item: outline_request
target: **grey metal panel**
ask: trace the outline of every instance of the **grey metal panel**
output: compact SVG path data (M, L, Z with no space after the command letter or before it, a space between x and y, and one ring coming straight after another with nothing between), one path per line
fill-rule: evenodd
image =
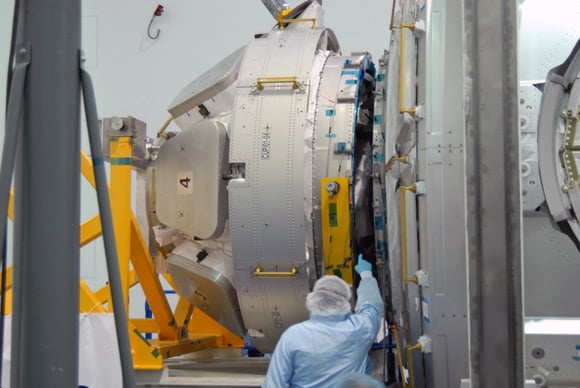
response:
M175 122L182 130L186 130L190 128L198 122L208 118L212 119L221 118L229 113L233 100L233 92L238 75L242 59L246 48L241 47L216 65L186 86L173 101L168 109Z
M329 57L324 67L318 93L318 100L315 125L315 168L318 178L326 176L345 176L351 168L350 162L351 152L336 153L334 149L337 142L345 142L352 150L352 142L354 118L354 111L353 100L340 102L337 97L341 92L346 80L342 74L344 69L344 61L356 57Z
M289 116L294 112L291 95L270 99L277 109L258 110L252 119L261 121L258 134L253 137L254 141L246 150L254 153L246 156L246 182L230 182L230 211L232 246L235 263L237 289L245 324L248 329L261 330L265 335L264 339L254 338L254 344L263 351L271 351L281 333L290 325L307 317L303 299L310 288L305 263L305 240L302 180L302 143L293 131L296 127L286 129L286 123L293 123ZM287 272L295 264L301 273L297 279L255 279L250 275L257 264L265 270ZM270 133L270 158L261 159L263 133ZM236 135L244 136L244 132L235 132L240 121L236 116L234 127L233 148L239 145ZM298 96L299 102L305 102L305 96Z
M551 332L530 334L526 333L525 338L525 342L526 350L525 354L526 366L526 378L530 379L535 377L547 382L545 386L552 387L576 387L580 386L580 336L577 329L575 333L555 334Z
M18 143L15 177L13 302L11 387L73 387L78 385L79 280L80 166L79 154L80 142L80 81L81 1L56 0L52 1L30 0L20 3L20 33L15 43L29 43L32 51L25 50L15 55L31 55L26 82L20 132ZM47 303L47 296L57 303Z
M525 217L523 221L524 237L524 270L525 316L549 316L576 317L580 316L580 305L577 294L577 285L580 278L580 254L570 238L556 229L549 215L537 212L535 216Z
M176 118L197 107L205 101L225 90L235 82L237 78L240 64L246 47L241 47L200 76L193 81L183 89L170 105L168 110L174 118Z
M542 93L531 83L521 83L519 90L520 146L521 163L522 197L523 212L534 211L545 199L542 188L539 174L537 133L538 117L537 112L539 111Z
M517 100L517 84L516 2L464 0L465 42L465 75L464 84L466 88L466 149L468 261L471 387L522 387L524 382L523 367L523 333L521 251L519 148Z
M230 163L245 163L246 177L230 181L228 188L230 196L230 222L236 284L243 317L255 345L262 351L272 351L281 333L290 325L308 317L303 301L310 288L306 262L303 176L304 152L304 121L306 116L309 73L322 30L302 30L298 31L273 31L266 36L257 38L250 42L240 70L239 83L236 92L231 142ZM282 83L268 84L261 92L255 89L258 77L296 77L302 86L296 89ZM254 278L253 271L258 264L266 272L288 272L294 265L300 271L295 278Z
M194 306L201 309L206 313L228 329L241 336L245 335L245 331L240 311L236 292L229 280L221 273L198 262L191 258L184 257L177 254L172 254L166 261L167 269L179 290L180 294Z
M426 35L419 40L419 104L425 104L425 120L418 122L418 160L417 171L418 179L425 182L426 194L418 197L419 208L421 268L429 274L429 287L421 287L422 319L423 333L432 338L432 353L425 356L425 375L429 387L458 387L462 378L469 375L468 357L466 260L465 255L466 223L464 211L459 210L465 207L465 188L463 112L460 108L463 103L463 89L461 83L451 81L463 72L462 61L462 17L460 0L433 0L426 8L427 28Z
M467 317L465 243L465 214L456 210L465 206L463 195L465 181L457 177L464 177L464 156L462 147L441 149L433 148L419 152L426 158L426 196L419 196L420 215L425 217L420 232L426 249L422 249L421 268L429 273L429 287L422 287L421 292L423 333L432 337L432 353L425 358L426 373L430 386L437 387L458 386L460 379L468 375Z
M256 259L275 262L281 258L294 258L303 261L305 253L304 236L302 176L302 145L296 135L295 128L285 126L295 120L291 117L294 112L291 102L295 98L301 102L305 101L305 96L294 97L290 94L269 99L272 104L269 109L257 109L247 126L258 120L261 125L255 128L257 133L251 137L244 130L237 132L238 125L246 125L236 114L232 142L232 162L246 161L246 177L244 181L231 181L229 185L230 199L230 213L232 236L232 245L237 266L245 260L256 263ZM269 157L262 159L262 138L269 133ZM264 104L264 99L258 97L257 106ZM238 96L237 101L242 101L246 98ZM247 138L251 138L253 144L248 144ZM243 137L241 142L237 142L239 137Z
M290 325L308 319L308 314L304 306L305 300L309 287L308 277L305 273L305 265L298 267L302 274L293 279L258 279L251 276L251 265L245 270L236 270L236 283L249 285L238 289L238 295L245 325L248 329L253 343L257 348L264 352L272 352L279 337Z
M225 129L221 123L206 120L196 124L192 127L164 143L159 151L157 159L157 166L158 172L155 185L157 215L160 221L198 238L209 239L217 237L223 232L227 216L227 197L226 184L223 177L228 171L227 159L228 153L228 142Z

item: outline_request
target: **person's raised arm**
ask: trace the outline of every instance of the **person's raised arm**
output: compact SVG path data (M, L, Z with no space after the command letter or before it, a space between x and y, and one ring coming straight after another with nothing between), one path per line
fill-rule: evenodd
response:
M359 254L357 263L355 269L361 278L357 291L357 301L355 311L358 314L364 314L369 316L373 324L375 333L377 332L384 313L384 305L376 279L372 276L372 264L363 258L361 253Z

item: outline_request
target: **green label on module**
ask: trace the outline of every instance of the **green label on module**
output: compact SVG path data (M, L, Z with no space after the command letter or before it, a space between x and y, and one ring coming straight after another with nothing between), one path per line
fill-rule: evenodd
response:
M330 227L337 227L338 225L337 211L337 207L336 203L330 203L329 206L329 217Z

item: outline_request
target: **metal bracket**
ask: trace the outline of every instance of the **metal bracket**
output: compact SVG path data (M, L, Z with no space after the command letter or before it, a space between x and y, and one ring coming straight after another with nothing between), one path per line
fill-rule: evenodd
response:
M431 353L432 349L431 344L431 340L429 336L423 335L424 336L420 336L417 341L421 346L421 351L424 353Z
M101 122L102 124L103 136L107 138L120 137L125 137L138 138L143 137L146 132L144 123L133 117L130 116L126 117L117 117L103 118Z
M429 287L429 273L423 270L418 270L414 275L417 281L416 283L420 286Z
M414 107L415 111L415 115L414 116L416 121L420 121L420 120L424 119L425 115L424 117L425 108L424 105L416 105L418 106Z
M416 38L419 38L425 33L426 29L426 25L425 20L419 20L414 23L413 33Z
M426 193L426 183L424 180L420 180L415 183L416 189L416 194L419 195L425 195Z
M339 183L331 180L326 183L325 188L327 192L330 199L332 199L337 192L339 191L340 187Z
M105 160L110 160L110 155L109 142L117 138L127 137L131 138L132 148L133 146L131 164L135 167L142 170L146 169L150 161L147 150L146 124L145 123L133 117L129 116L127 117L110 117L100 120L103 136L103 147Z
M15 59L17 67L20 63L21 64L25 65L25 67L29 65L31 60L31 44L27 42L19 44L18 43L16 50L17 55Z

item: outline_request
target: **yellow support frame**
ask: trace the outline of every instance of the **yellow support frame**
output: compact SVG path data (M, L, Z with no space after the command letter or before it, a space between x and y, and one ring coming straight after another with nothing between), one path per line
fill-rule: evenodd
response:
M80 313L105 313L106 311L102 303L95 295L81 277L80 282Z
M13 188L11 188L10 191L9 199L8 204L7 214L10 219L13 219L13 197L14 195Z
M232 348L243 347L243 338L230 331L214 320L200 309L195 308L188 326L188 331L196 334L190 334L190 338L196 338L196 336L203 336L212 335L217 338L216 347L221 348Z
M199 316L188 301L180 297L174 314L171 309L152 260L131 208L131 164L133 147L130 137L117 137L110 140L111 169L110 196L114 227L124 294L127 295L131 283L130 266L131 263L153 313L154 320L130 320L129 330L135 368L148 370L161 368L163 359L211 347L219 347L225 337L230 338L231 332L213 320L212 331L202 330L203 334L188 329L195 316ZM240 348L244 346L243 338L234 335L228 346ZM159 334L157 340L146 340L140 331L149 332L150 329ZM170 285L177 291L171 280ZM166 278L170 279L169 275L163 274Z
M350 193L349 178L343 177L327 177L321 179L321 215L322 231L323 253L325 273L337 275L350 284L353 284L353 263L351 237L350 198ZM330 182L336 182L339 188L337 192L330 196L326 189L326 185Z
M131 249L131 217L132 213L131 200L132 156L133 145L131 137L127 136L121 137L113 137L109 139L110 151L110 192L111 208L120 274L123 292L123 296L126 312L128 309L129 273L130 269Z
M111 142L110 199L124 295L126 302L130 287L140 283L153 313L154 319L130 319L128 330L135 370L158 370L164 368L162 359L209 348L242 348L244 344L243 338L228 330L200 310L195 308L185 299L180 296L175 311L171 310L154 265L131 208L131 172L132 144L130 137L120 137ZM80 278L80 299L79 312L84 313L103 313L113 311L110 302L110 290L108 284L95 292ZM84 246L102 235L100 216L96 215L83 223L80 228L80 246ZM94 188L95 182L91 159L81 150L81 173ZM10 314L12 310L12 268L8 267L6 275L6 302L5 313ZM8 216L13 219L13 191L11 190L8 207ZM158 340L147 340L142 333L158 333ZM177 290L169 274L162 274L173 289Z
M130 249L133 266L138 276L147 300L156 319L159 325L159 338L163 340L180 340L181 328L177 327L176 322L154 266L144 241L139 231L138 226L133 214L131 212L130 227L131 225L130 242Z

